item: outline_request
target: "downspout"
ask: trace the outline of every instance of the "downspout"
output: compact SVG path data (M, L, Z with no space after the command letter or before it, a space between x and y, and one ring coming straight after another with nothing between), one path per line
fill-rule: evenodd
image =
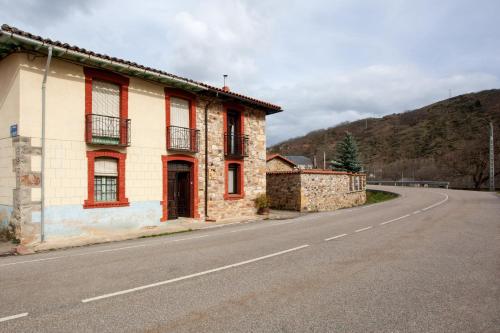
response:
M45 132L46 124L46 88L47 78L50 67L52 56L52 46L48 46L48 54L42 84L42 128L41 141L42 145L41 162L41 218L40 222L41 234L41 242L45 242L45 165L46 145L45 141L46 137Z

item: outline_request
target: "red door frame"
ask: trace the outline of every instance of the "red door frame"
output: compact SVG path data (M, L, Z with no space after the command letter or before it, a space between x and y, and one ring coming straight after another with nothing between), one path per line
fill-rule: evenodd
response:
M162 216L160 220L162 222L168 221L168 162L173 161L182 161L187 162L191 164L190 175L192 183L190 189L192 193L190 196L190 216L194 218L199 218L200 216L198 210L198 161L195 157L179 154L175 154L171 155L163 155L162 159L163 187L163 200L161 201L162 209Z

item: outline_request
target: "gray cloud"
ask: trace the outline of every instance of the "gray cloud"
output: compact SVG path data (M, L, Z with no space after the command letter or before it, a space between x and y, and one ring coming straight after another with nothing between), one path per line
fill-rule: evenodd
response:
M329 127L340 122L368 116L379 116L415 108L447 97L449 89L455 94L500 87L500 31L497 27L500 2L483 0L471 2L466 0L433 1L427 0L408 2L385 0L370 2L358 0L316 1L234 1L224 0L202 1L155 1L139 2L131 0L83 1L12 1L0 0L0 21L18 26L32 32L147 65L216 85L222 85L222 74L229 74L229 84L233 90L281 105L286 112L270 116L267 123L268 143L272 144L290 137L304 134L310 130Z

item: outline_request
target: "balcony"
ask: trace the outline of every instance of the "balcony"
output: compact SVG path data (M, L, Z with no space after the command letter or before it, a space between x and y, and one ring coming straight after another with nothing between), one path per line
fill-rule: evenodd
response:
M130 146L130 119L121 118L94 114L88 114L86 117L86 142L89 144L103 145L126 146Z
M167 126L167 149L187 152L191 152L195 153L199 151L199 130L195 129L188 128L175 126Z
M242 158L248 156L248 146L249 138L247 135L233 134L227 134L227 132L224 136L224 151L226 157L235 158Z

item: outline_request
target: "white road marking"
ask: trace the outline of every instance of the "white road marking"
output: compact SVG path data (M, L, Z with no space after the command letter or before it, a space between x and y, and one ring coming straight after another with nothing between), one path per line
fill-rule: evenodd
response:
M335 239L343 237L349 234L341 234L336 236L334 236L323 240L328 241Z
M134 292L164 285L200 276L205 275L224 270L241 266L263 260L295 251L308 247L309 245L306 244L293 248L252 259L216 268L192 274L159 282L154 283L120 291L90 298L84 299L81 301L84 303L95 301L103 299L117 296Z
M400 220L404 218L406 218L410 216L410 214L406 214L406 215L400 217L387 221L380 223L380 225L384 225L390 223Z
M14 315L6 317L0 318L0 322L4 322L6 321L15 319L24 317L28 315L28 313L22 313L20 314Z
M438 193L446 197L442 200L434 204L429 206L422 209L422 211L425 211L433 208L442 204L448 200L449 198L449 196L448 195L443 193Z
M415 211L411 214L415 214L413 215L418 214L422 211L420 210L418 210L416 211Z
M363 228L361 229L355 230L356 234L358 232L361 232L372 228L372 226L370 226L368 227Z

